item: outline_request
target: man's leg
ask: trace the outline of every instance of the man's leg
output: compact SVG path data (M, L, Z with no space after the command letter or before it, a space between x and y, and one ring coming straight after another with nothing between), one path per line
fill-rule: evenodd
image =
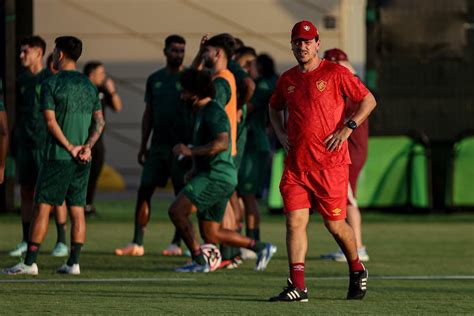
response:
M347 208L347 221L348 223L352 228L354 232L354 235L356 243L357 249L359 249L363 247L362 239L361 224L361 216L359 208L355 205L348 205Z
M196 207L183 193L179 193L175 200L171 205L169 209L169 215L171 220L180 234L184 242L190 251L192 257L198 264L203 265L205 264L204 258L202 257L202 253L199 242L197 240L194 228L189 216L197 211Z
M53 206L48 204L40 203L36 208L32 222L29 240L28 244L28 248L24 263L28 266L30 266L34 263L36 263L37 257L41 243L43 242L45 237L48 230L49 218Z
M67 261L67 265L71 267L72 266L79 263L79 258L82 247L85 241L86 231L86 224L84 211L84 207L80 206L70 206L71 230L71 252L69 257Z
M260 240L260 236L259 225L260 221L259 208L257 200L254 194L246 194L241 197L245 205L246 227L246 233L247 237L258 240Z
M86 199L85 215L91 215L96 213L96 210L93 204L98 180L104 164L105 158L105 151L104 144L101 137L98 142L92 147L92 158L89 178Z
M151 198L153 194L154 190L154 186L145 186L141 185L138 190L136 206L135 210L134 229L134 234L133 239L131 244L124 248L119 248L114 251L117 256L129 255L130 256L144 256L143 240L146 227L149 222L151 213Z
M21 196L21 208L22 234L22 242L16 246L14 250L10 251L10 256L21 256L27 250L27 246L29 239L31 223L33 218L34 208L34 194L35 184L21 184L20 192Z
M67 208L64 202L62 205L54 207L55 211L55 217L57 233L57 241L55 247L52 252L52 256L60 257L64 257L68 255L69 251L66 244L67 218Z
M301 209L286 213L286 228L287 232L286 237L287 250L290 270L290 278L294 287L303 290L305 289L304 270L305 272L305 259L308 247L307 233L306 231L309 220L309 209Z

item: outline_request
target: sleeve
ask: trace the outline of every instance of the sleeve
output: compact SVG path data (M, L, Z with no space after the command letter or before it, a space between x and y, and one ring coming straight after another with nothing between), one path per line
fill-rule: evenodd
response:
M215 90L216 92L215 99L218 104L223 108L227 105L231 97L231 88L229 83L223 78L217 78L213 81L214 83Z
M256 88L253 96L252 97L251 103L255 106L255 111L259 111L263 109L268 106L268 102L270 99L272 95L272 91L270 86L266 80L261 80L257 82L256 83Z
M208 112L207 119L208 126L213 138L216 138L218 134L222 133L224 132L229 133L230 129L230 124L227 115L224 110L220 109L218 110L213 110Z
M93 102L94 102L94 104L93 111L95 112L99 110L102 110L102 105L100 101L99 94L99 93L96 87L94 85L94 90L95 94Z
M147 78L146 87L144 101L145 103L150 104L152 103L152 83L151 76Z
M51 83L48 79L46 82L42 84L41 88L40 105L40 110L42 111L47 110L51 110L55 111L56 105L54 99L52 85Z
M269 105L274 109L280 111L286 108L286 102L284 94L284 78L280 77L277 83L277 86L270 99Z
M363 99L369 92L369 91L358 77L353 74L348 70L344 68L341 72L340 79L340 84L343 95L347 97L352 101L356 103L360 103Z

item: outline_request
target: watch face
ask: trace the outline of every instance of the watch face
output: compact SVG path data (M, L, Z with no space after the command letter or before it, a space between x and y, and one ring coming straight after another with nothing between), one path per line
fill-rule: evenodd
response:
M358 128L357 127L357 123L355 121L351 120L350 119L347 123L347 126L352 129Z

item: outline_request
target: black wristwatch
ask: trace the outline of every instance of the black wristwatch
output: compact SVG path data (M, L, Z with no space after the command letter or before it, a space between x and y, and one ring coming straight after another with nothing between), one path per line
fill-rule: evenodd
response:
M357 123L355 121L351 120L349 120L348 122L347 120L346 126L351 129L354 130L358 127Z

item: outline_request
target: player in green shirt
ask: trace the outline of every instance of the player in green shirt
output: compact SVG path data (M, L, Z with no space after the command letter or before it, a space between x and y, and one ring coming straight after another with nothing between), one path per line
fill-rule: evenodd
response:
M31 222L33 217L35 188L39 171L44 159L44 150L47 134L47 129L40 108L39 102L42 83L54 74L43 67L42 61L46 47L45 41L40 36L30 36L20 40L20 60L25 70L19 77L17 83L17 98L15 130L15 156L21 190L21 216L23 232L23 240L10 252L10 256L20 256L26 252ZM63 257L68 255L68 248L66 244L66 231L67 211L65 205L59 205L55 211L58 238L52 256Z
M0 76L0 184L4 183L4 174L5 170L6 158L8 150L8 137L9 133L8 126L7 115L5 111L2 79Z
M260 241L259 218L259 209L257 197L261 196L266 175L270 152L270 145L266 131L266 127L268 122L268 106L270 98L276 86L277 78L274 68L273 60L267 55L263 54L256 57L255 69L249 72L259 76L255 78L256 86L256 90L251 100L248 104L248 136L244 155L239 173L239 179L238 192L244 202L246 217L246 236Z
M185 51L185 39L177 35L171 35L166 38L164 52L166 59L166 66L150 75L146 84L145 100L146 106L142 121L142 136L140 150L138 156L138 161L143 167L140 186L138 190L138 194L135 212L135 228L132 242L124 248L119 248L114 251L116 255L140 256L144 255L143 239L146 227L150 219L151 209L151 199L156 187L164 187L171 176L175 193L179 192L184 185L184 175L190 166L189 160L175 160L172 153L173 144L190 141L188 134L191 128L186 126L186 120L190 120L191 115L183 113L184 109L180 104L181 87L178 80L184 68L183 63ZM149 138L152 133L151 144L147 147ZM174 238L180 240L179 235Z
M45 81L41 89L40 107L43 113L48 132L45 149L45 160L41 168L38 178L35 196L36 207L25 261L2 271L7 274L21 274L38 275L38 269L36 262L38 252L47 232L50 213L54 205L61 205L64 200L69 207L72 226L71 231L71 253L66 263L57 270L58 273L80 275L79 258L80 252L85 239L85 222L84 207L86 203L86 193L90 169L91 149L99 138L105 125L96 87L92 84L88 78L76 69L76 63L82 52L82 42L77 38L70 36L57 37L53 57L56 69L61 69L59 73Z
M258 242L243 236L233 230L225 229L221 225L227 203L237 184L237 173L231 154L230 125L227 115L221 105L212 99L215 95L215 91L210 74L193 68L184 72L180 80L183 89L182 98L193 109L195 118L194 125L193 146L189 147L185 144L178 144L172 149L175 156L193 157L193 170L186 176L189 181L170 206L169 213L171 219L182 235L184 241L192 253L193 262L175 270L179 272L209 272L210 268L194 233L194 229L189 217L193 213L197 212L201 236L205 242L215 244L219 243L233 246L249 248L258 253L256 270L264 270L273 255L276 251L276 247L269 243Z

